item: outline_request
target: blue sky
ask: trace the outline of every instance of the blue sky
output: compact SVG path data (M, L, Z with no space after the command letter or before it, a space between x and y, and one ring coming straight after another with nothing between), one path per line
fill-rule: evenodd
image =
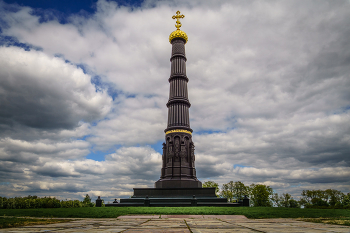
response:
M69 16L71 14L76 14L85 11L86 13L93 14L96 10L96 4L97 0L77 0L73 1L65 0L52 0L48 1L44 0L34 0L36 1L28 0L4 0L5 3L12 4L17 4L21 6L27 6L37 10L51 10L65 16ZM132 7L140 7L143 1L134 1L118 0L113 1L117 3L121 6Z
M182 28L189 38L186 48L189 97L191 103L190 118L195 146L197 175L201 181L212 180L221 185L230 181L241 181L246 184L259 183L270 185L278 194L287 192L297 197L303 189L334 189L350 193L349 174L350 129L349 62L349 1L325 1L281 2L269 1L125 1L0 1L0 196L21 196L32 195L82 199L88 192L93 198L99 195L108 200L130 196L133 187L152 187L160 175L162 146L167 117L166 103L168 98L171 48L167 37L175 29L172 17L178 9L185 15Z

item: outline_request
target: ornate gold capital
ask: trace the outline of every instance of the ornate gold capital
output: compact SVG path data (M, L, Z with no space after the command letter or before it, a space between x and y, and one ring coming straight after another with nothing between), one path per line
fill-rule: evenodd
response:
M166 132L166 134L173 133L181 132L182 133L187 133L191 135L193 134L189 131L187 130L177 129L175 130L171 130Z

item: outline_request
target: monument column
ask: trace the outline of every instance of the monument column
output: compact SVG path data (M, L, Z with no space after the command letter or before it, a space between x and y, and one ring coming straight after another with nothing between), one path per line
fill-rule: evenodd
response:
M171 18L176 19L176 30L170 34L169 41L172 45L171 62L171 71L169 81L170 84L169 99L166 105L168 109L168 122L167 127L165 130L165 143L163 143L163 150L161 176L159 180L155 184L155 188L198 188L202 187L202 183L196 178L194 147L194 143L192 141L192 134L193 130L190 128L189 113L189 109L191 105L188 98L187 84L189 80L186 75L186 64L185 45L188 40L187 34L180 30L181 25L180 18L184 18L184 15L180 15L179 11Z
M165 131L165 141L163 145L162 166L160 179L155 184L155 188L134 188L134 195L130 198L120 199L120 203L106 204L104 206L202 206L231 206L241 206L241 203L227 203L227 198L216 198L215 187L207 188L203 188L201 183L196 176L194 148L194 144L192 140L192 129L190 128L189 113L190 103L188 96L187 84L189 80L186 74L186 64L185 45L188 40L186 33L180 30L181 24L179 19L184 17L178 10L172 19L176 19L176 30L170 34L169 39L172 46L172 51L170 60L171 64L171 70L169 80L170 86L169 99L166 105L168 109L168 122ZM249 205L245 197L243 204Z

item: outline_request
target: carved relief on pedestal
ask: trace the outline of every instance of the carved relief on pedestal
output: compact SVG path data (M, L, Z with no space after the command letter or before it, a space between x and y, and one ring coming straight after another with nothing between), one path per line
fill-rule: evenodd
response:
M167 164L168 164L174 161L175 162L179 162L181 157L181 162L188 163L192 160L191 157L191 144L193 144L191 141L191 137L185 134L170 134L167 136L167 140L164 151L165 155L164 157Z
M162 161L166 161L166 145L164 142L162 145L163 147L162 148L163 152L162 157Z
M187 156L185 155L187 155L186 151L187 153L186 148L186 146L185 145L181 145L180 158L181 156L182 161L186 161L187 163Z
M180 153L180 139L177 135L174 139L174 148L175 160L173 161L179 161Z
M166 153L167 153L166 157L167 159L167 163L171 163L172 161L172 159L174 155L172 143L170 136L169 138L168 136L167 141L167 149Z
M183 141L181 145L181 150L180 155L182 159L183 162L187 162L188 164L188 142L189 140L187 136L185 136L184 138L183 136Z
M195 160L194 149L195 151L194 146L194 144L191 142L190 146L191 150L191 167L193 167L194 169L195 165L194 164Z

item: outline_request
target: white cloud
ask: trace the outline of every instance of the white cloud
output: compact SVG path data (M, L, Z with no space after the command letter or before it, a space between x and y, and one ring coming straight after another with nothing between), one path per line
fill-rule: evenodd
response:
M77 126L81 119L88 122L101 118L109 112L111 107L111 98L105 93L95 91L95 87L90 82L91 77L83 73L83 71L75 66L64 62L61 58L52 57L40 51L26 51L20 48L12 47L0 47L0 68L1 84L0 95L2 106L1 112L3 116L1 120L1 124L19 124L36 128L45 128L49 129L60 128L64 128L69 129Z
M32 15L29 7L18 7L18 11L1 10L1 19L8 25L2 29L2 34L42 49L41 51L27 51L14 47L0 47L0 96L1 100L0 121L0 151L1 181L9 182L6 195L29 192L45 194L56 193L65 197L82 197L85 192L100 196L129 195L133 187L151 187L160 174L161 154L148 147L163 139L167 116L166 102L168 98L171 48L167 37L174 29L171 17L179 8L185 16L182 29L188 33L189 40L186 46L189 89L191 126L194 130L193 139L196 146L196 165L199 178L210 178L222 184L232 180L249 184L258 182L270 185L280 192L290 192L296 195L303 189L336 187L344 192L350 192L348 177L350 140L349 111L350 102L349 51L349 2L340 2L331 5L325 1L316 2L222 1L193 1L189 2L171 1L145 1L140 8L119 7L115 3L100 0L96 6L97 11L91 16L71 15L66 24L61 24L55 19L40 23L39 16ZM104 162L84 158L93 149L108 153ZM91 85L91 77L101 76L100 84ZM83 65L87 73L76 67L77 63ZM107 95L107 90L113 93L113 99ZM73 180L76 185L64 186ZM27 183L34 178L37 182Z

